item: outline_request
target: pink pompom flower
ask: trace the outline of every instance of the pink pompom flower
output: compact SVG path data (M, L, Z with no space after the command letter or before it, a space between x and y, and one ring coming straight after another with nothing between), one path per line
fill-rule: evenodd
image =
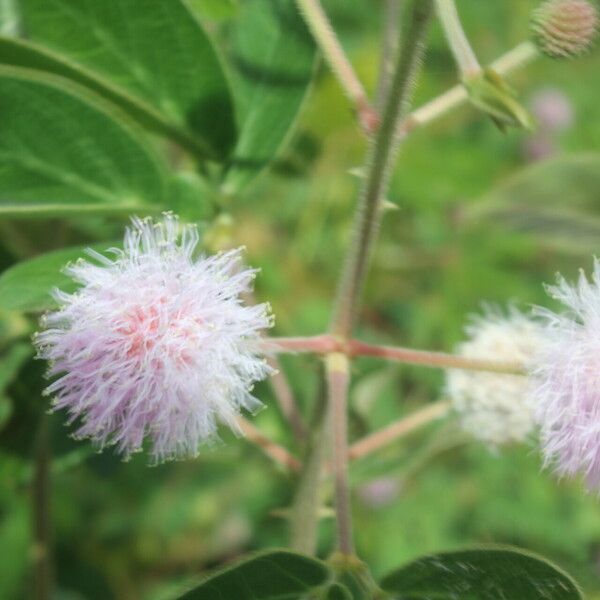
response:
M42 318L43 331L34 336L39 357L49 361L49 376L59 376L45 391L53 397L53 409L66 409L70 422L79 421L76 437L89 438L101 448L113 444L126 458L140 450L146 437L151 441L151 453L155 462L196 455L201 444L216 439L218 423L224 423L239 433L237 419L242 408L254 413L262 404L250 394L253 384L271 373L259 351L259 333L273 324L267 304L244 306L239 296L251 289L256 270L242 268L241 248L212 256L194 256L200 236L193 225L180 225L176 216L167 213L159 222L134 218L126 231L123 250L111 249L108 257L88 249L89 260L80 259L64 271L82 286L75 293L53 292L60 308Z
M553 466L560 476L584 475L589 489L600 488L600 268L600 264L596 259L591 282L582 272L577 283L571 284L561 277L555 286L548 286L549 294L564 304L567 310L558 314L546 309L538 309L538 313L545 321L546 339L531 374L531 396L535 417L540 427L540 440L546 464Z

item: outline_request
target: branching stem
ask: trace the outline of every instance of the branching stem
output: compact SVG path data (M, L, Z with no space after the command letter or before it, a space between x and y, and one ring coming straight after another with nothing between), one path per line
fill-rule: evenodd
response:
M411 364L434 368L453 369L460 369L517 375L523 375L527 373L525 366L518 362L508 362L449 354L440 352L434 352L401 347L370 344L353 339L347 341L330 335L323 335L314 337L300 338L271 338L265 341L265 350L273 352L310 352L320 354L325 354L333 352L341 352L351 357L370 356L407 364Z
M416 128L429 124L456 109L467 104L469 99L467 91L463 84L459 84L415 110L400 124L400 136L405 136L411 133ZM490 67L501 76L506 76L527 65L541 55L532 42L523 42L493 62Z
M340 280L330 332L347 339L352 329L375 239L379 228L382 202L388 187L393 164L397 154L400 138L398 131L399 124L408 106L414 86L417 71L424 53L424 41L428 25L433 9L432 0L418 0L413 2L412 19L396 65L389 92L385 103L380 126L376 134L371 141L366 161L367 171L360 194L355 216L353 235Z

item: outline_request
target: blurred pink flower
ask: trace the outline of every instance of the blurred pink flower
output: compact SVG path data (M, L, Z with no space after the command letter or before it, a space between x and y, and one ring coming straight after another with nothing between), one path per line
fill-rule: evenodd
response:
M575 118L573 105L569 99L560 89L554 88L547 88L537 91L530 101L531 111L545 133L562 131L571 127L574 123Z
M580 473L584 475L590 489L600 487L600 265L596 259L591 282L582 272L576 284L570 284L563 278L559 278L557 285L548 287L549 294L567 307L566 312L557 314L545 309L537 309L538 314L545 319L547 339L539 354L531 375L532 388L531 395L536 420L540 427L541 444L546 464L554 466L558 474L568 476Z
M80 260L66 268L66 272L82 286L74 295L55 290L59 308L43 318L43 331L34 337L39 357L50 361L49 376L60 376L45 392L54 396L53 408L68 410L70 422L81 419L76 436L90 439L101 447L114 444L125 457L141 449L145 437L151 438L154 461L197 455L200 443L214 441L219 421L239 432L236 420L241 408L254 412L263 405L249 393L253 383L266 377L270 370L258 352L259 332L272 324L267 305L243 306L239 295L250 290L256 271L241 268L241 248L213 256L194 258L194 252L199 240L197 229L190 225L180 226L177 217L167 214L158 222L134 218L132 227L126 230L123 250L110 249L110 259L92 250L86 251L93 261Z

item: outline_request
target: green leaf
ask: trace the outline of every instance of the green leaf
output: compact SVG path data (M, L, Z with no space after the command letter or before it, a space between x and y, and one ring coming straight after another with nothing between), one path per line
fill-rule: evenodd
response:
M546 560L528 553L507 548L475 548L454 552L443 553L424 557L401 568L386 577L381 584L382 588L399 600L456 600L497 600L501 598L524 600L582 600L583 596L574 582L570 577Z
M166 121L185 132L196 141L199 150L222 158L227 155L235 140L235 128L232 103L227 82L217 54L209 38L194 15L181 0L158 1L154 0L113 0L109 2L88 0L21 0L24 23L30 38L69 58L110 81L120 89L135 96L139 102L150 105Z
M222 600L226 599L245 600L295 600L326 584L331 575L325 564L315 559L291 552L277 550L259 554L244 560L210 577L192 590L180 596L180 600Z
M30 312L43 311L56 305L51 296L51 292L55 287L67 292L72 292L77 288L77 284L69 277L62 272L66 264L84 256L86 246L81 246L53 251L16 264L5 271L0 276L0 308L17 311ZM101 245L96 245L92 247L99 251L105 250L110 244L106 243Z
M239 0L188 0L189 6L203 18L210 19L218 21L228 19L234 16L239 9Z
M315 47L293 0L245 0L232 27L231 44L232 48L230 60L234 70L235 89L240 123L240 135L223 188L225 193L232 194L237 192L269 164L273 161L292 128L308 90L313 75L315 60Z
M18 0L0 0L0 34L11 36L17 35L20 28L20 16L18 4Z
M35 71L10 67L0 67L0 202L0 216L16 216L29 217L65 214L95 214L144 212L147 205L160 208L164 193L164 167L144 145L143 140L121 113L85 90L61 78Z
M600 187L600 153L580 153L546 160L527 167L505 181L467 209L465 215L468 223L476 224L483 220L488 224L514 232L527 234L544 246L563 251L588 254L597 251L600 234L600 213L597 200Z
M201 153L205 150L202 144L191 133L171 122L151 105L144 100L136 97L110 80L44 47L30 42L12 38L0 37L0 63L2 64L39 70L61 76L71 80L86 87L115 104L141 125L153 132L171 138L192 153Z

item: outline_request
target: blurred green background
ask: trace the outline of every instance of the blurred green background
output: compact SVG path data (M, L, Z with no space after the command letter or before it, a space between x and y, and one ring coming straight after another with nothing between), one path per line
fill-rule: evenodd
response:
M387 212L368 282L359 334L364 339L447 351L460 340L466 319L485 302L550 305L542 287L558 271L573 279L580 267L588 269L600 242L600 153L599 52L579 60L561 63L543 59L511 78L526 105L555 123L535 132L512 131L503 136L488 119L467 107L412 135L402 148L389 198L399 208ZM49 416L53 453L51 498L56 576L60 599L164 599L188 575L202 572L250 550L287 544L285 510L290 501L295 480L274 467L253 446L224 432L224 445L205 451L199 459L149 468L143 455L125 464L109 451L98 456L87 444L69 439L61 415ZM592 599L600 597L600 505L596 496L586 493L579 482L559 482L542 468L535 442L495 453L463 436L450 419L353 466L357 550L378 575L419 554L480 542L510 543L543 554L573 574ZM347 103L327 69L321 65L297 127L278 163L228 206L234 242L248 246L249 262L262 270L257 282L257 298L271 302L277 319L275 335L312 335L326 329L334 286L348 239L358 180L347 171L360 165L366 148ZM31 539L31 464L37 418L47 405L39 395L43 365L29 360L1 399L0 471L0 598L25 598L30 591ZM439 372L360 359L354 364L351 428L355 438L440 397L443 378ZM118 238L125 220L97 220L1 222L0 262L3 268L26 256L69 243ZM489 62L527 36L528 14L536 2L521 0L485 2L462 0L459 4L470 37L482 61ZM323 0L362 79L374 90L378 70L382 4L380 0ZM436 23L417 97L417 105L456 83L455 67ZM283 365L300 403L308 414L319 385L319 361L305 357L286 357ZM32 327L20 315L1 314L1 343L7 364L27 352L28 344L13 346L14 339L26 341ZM257 394L269 407L256 418L257 424L281 443L295 447L267 385L262 384ZM236 13L203 0L194 2L214 32ZM322 523L321 553L330 549L332 522L326 515Z

